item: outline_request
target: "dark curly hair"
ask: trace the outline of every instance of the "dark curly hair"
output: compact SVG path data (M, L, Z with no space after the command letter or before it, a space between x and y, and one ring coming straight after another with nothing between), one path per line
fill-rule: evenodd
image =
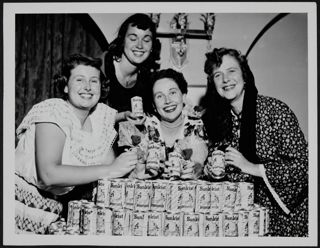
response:
M157 81L164 78L172 79L178 86L182 93L183 94L187 94L188 90L188 84L183 75L183 74L170 68L168 69L163 69L152 73L151 75L151 79L148 85L148 95L147 93L148 98L147 100L150 104L150 106L154 106L153 91L154 86ZM156 111L152 109L151 114L157 115Z
M68 94L64 92L65 87L68 83L71 73L72 69L73 69L79 65L82 65L91 66L95 68L100 71L101 94L101 96L99 102L103 102L105 99L107 94L105 88L106 88L105 81L105 77L101 70L102 60L99 58L94 58L80 54L74 54L69 56L65 62L63 63L62 70L61 74L57 75L54 76L53 80L55 88L55 92L54 93L55 97L61 98L65 100L67 100L68 96Z
M160 49L161 45L159 40L156 39L156 26L150 17L146 14L140 13L136 13L136 14L129 16L122 24L119 29L117 37L109 44L108 54L111 54L116 60L120 59L123 53L124 49L125 36L128 29L130 25L133 27L137 27L138 29L147 30L149 29L152 34L152 49L150 54L148 58L141 65L141 67L149 68L154 69L152 68L156 69L160 66L155 62L160 59Z
M225 143L232 138L232 120L231 107L230 103L219 95L214 84L213 74L213 70L220 67L222 63L222 59L224 55L232 56L239 64L245 84L245 91L242 114L241 123L240 151L244 153L248 159L254 160L256 159L255 152L255 145L256 139L255 134L256 112L256 105L257 91L253 74L248 64L247 58L238 50L222 47L224 48L214 48L212 52L206 53L206 59L204 67L204 70L207 75L207 89L203 101L203 106L205 107L206 111L202 118L209 137L213 144Z

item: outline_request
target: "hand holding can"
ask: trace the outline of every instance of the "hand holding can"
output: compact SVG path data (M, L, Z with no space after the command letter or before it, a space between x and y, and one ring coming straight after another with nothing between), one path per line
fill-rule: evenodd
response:
M225 156L224 152L220 150L215 150L217 151L213 151L211 157L208 159L207 170L211 176L215 179L220 179L224 177L225 175Z

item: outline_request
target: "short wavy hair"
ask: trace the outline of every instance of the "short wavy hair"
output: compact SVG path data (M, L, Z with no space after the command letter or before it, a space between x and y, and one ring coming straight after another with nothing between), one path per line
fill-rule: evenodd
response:
M129 16L121 25L119 29L117 37L111 42L109 47L108 52L114 56L116 60L120 59L123 53L126 33L130 25L133 27L137 27L138 29L147 30L149 29L152 34L152 50L147 60L143 62L142 66L151 68L155 67L155 61L159 60L160 56L160 48L161 44L156 37L156 26L150 17L146 14L140 13L136 13L136 14Z
M93 67L99 70L100 74L101 94L99 102L103 102L105 99L107 94L106 91L106 83L105 85L106 80L104 75L102 71L101 70L102 60L99 58L95 58L83 55L84 54L71 54L63 64L61 74L57 75L55 75L53 79L55 91L54 93L55 97L60 98L67 100L68 98L68 94L64 92L65 86L67 86L69 79L70 79L71 71L79 65L84 65Z
M152 73L151 76L150 81L148 85L148 92L147 96L148 106L154 106L153 89L156 82L162 79L167 78L172 80L177 84L179 89L181 90L182 94L187 94L188 92L188 84L183 75L183 74L170 68L166 69L163 69ZM151 114L153 114L157 115L156 111L154 109L150 110Z

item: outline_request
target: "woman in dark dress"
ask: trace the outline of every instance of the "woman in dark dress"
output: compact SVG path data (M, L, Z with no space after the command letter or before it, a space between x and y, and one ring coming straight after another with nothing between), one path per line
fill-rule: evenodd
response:
M126 120L128 117L135 120L135 118L131 113L131 98L135 96L146 97L145 94L146 84L148 84L150 72L158 67L158 65L155 61L159 58L159 50L157 41L156 40L156 26L148 15L138 13L127 18L120 27L117 38L111 43L109 49L104 54L104 61L103 70L107 78L108 88L108 100L107 104L118 111L117 121ZM148 112L150 106L143 105L145 112ZM144 121L136 119L137 124Z
M211 52L206 54L205 71L209 77L205 99L206 111L202 118L211 143L211 152L216 149L228 146L225 150L226 172L226 180L237 182L242 181L249 181L254 183L255 191L255 202L270 209L270 236L308 236L308 145L300 128L296 116L286 104L275 98L259 95L255 86L254 78L246 59L247 58L234 49L216 48ZM210 179L213 179L210 166L206 165L204 170Z

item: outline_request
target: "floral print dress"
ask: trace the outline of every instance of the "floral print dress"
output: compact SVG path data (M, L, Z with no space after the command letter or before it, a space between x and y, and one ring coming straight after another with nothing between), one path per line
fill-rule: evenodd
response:
M296 117L290 108L282 102L274 98L258 95L257 99L256 146L256 151L262 165L260 168L264 178L257 178L247 174L243 173L237 168L230 166L226 167L227 176L226 180L238 182L239 181L247 181L255 183L255 202L270 209L270 221L269 236L308 236L308 145L300 128ZM233 138L231 141L231 146L239 150L239 143L241 119L237 116L233 114Z

